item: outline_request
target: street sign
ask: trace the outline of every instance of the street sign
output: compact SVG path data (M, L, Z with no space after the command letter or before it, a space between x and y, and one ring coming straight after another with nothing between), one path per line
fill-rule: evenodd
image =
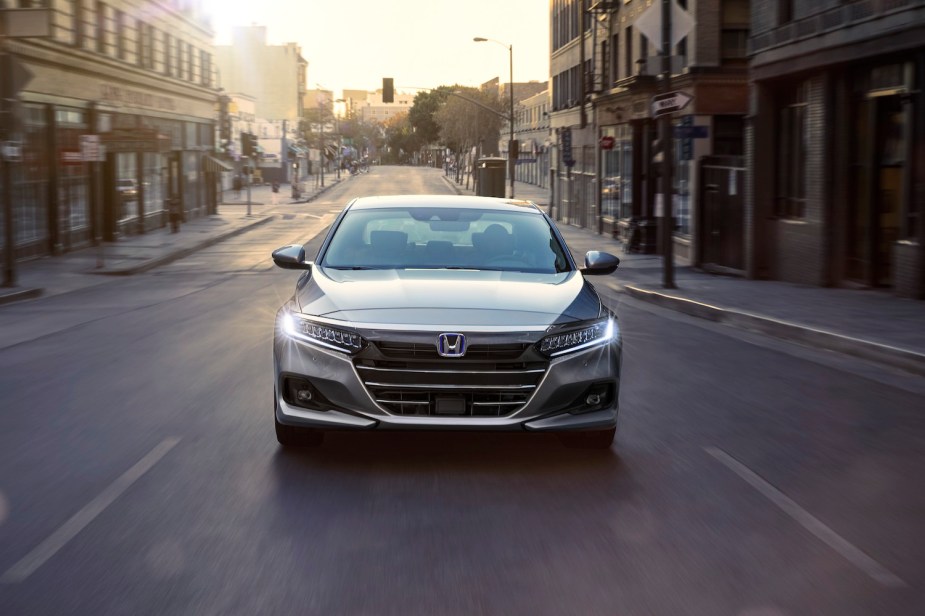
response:
M3 10L2 29L2 36L9 38L51 37L52 10L44 8L10 8Z
M600 142L600 146L602 150L612 150L615 144L615 138L610 135L601 137Z
M637 31L645 35L650 43L657 49L661 51L662 43L662 26L661 22L662 8L660 1L652 4L632 23ZM694 17L684 9L679 6L675 0L671 0L671 43L673 47L689 34L696 24Z
M4 141L0 147L2 151L2 159L9 162L22 162L22 143L18 141Z
M653 97L651 105L651 112L653 119L682 110L693 100L693 97L683 92L677 91L669 93L660 94Z
M105 159L101 154L101 147L99 135L80 135L80 149L83 161L88 162L95 162L102 161Z
M704 139L709 137L709 127L704 125L688 125L686 126L677 126L673 127L674 137L680 139Z

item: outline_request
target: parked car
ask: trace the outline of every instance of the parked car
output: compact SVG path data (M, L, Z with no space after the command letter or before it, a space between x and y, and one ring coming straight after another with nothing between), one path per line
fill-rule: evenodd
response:
M622 346L617 317L607 308L585 276L611 274L620 260L604 252L589 251L579 269L550 217L532 203L498 198L455 196L390 196L354 199L337 217L313 262L307 262L303 245L285 246L273 252L274 262L281 268L302 270L292 297L277 312L274 339L274 416L277 439L284 446L319 445L328 429L453 429L557 432L567 445L610 448L617 423Z
M136 180L132 179L116 179L116 190L123 202L136 200L138 196L138 188Z

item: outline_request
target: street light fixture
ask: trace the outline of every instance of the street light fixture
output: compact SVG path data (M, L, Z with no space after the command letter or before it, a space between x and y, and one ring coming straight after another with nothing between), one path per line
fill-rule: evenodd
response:
M506 44L498 40L480 37L474 37L473 42L493 42L507 48L509 52L509 59L510 77L509 88L510 92L509 127L508 162L510 181L510 197L514 199L514 168L515 162L513 158L513 154L514 148L513 144L514 140L514 97L513 66L513 59L512 44Z

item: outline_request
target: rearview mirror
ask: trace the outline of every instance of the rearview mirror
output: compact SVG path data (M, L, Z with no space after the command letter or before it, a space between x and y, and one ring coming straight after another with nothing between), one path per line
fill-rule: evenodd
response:
M597 251L588 251L585 256L585 260L584 267L580 268L580 272L584 275L607 275L613 273L617 268L620 262L619 258L609 253Z
M300 245L289 245L274 250L272 254L272 258L276 266L284 269L305 270L309 270L312 266L312 262L305 262L305 253L304 246Z

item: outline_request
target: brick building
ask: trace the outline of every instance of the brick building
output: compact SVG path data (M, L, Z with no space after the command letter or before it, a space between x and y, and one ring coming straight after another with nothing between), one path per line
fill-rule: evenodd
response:
M660 23L660 3L649 0L553 0L552 5L552 125L559 151L555 162L558 172L553 198L560 220L619 236L626 233L631 219L643 224L641 248L648 253L657 250L655 227L657 178L660 166L654 161L657 151L657 125L651 113L652 98L660 92L661 48L648 38L653 29L643 27L643 15L654 10ZM674 141L674 209L677 220L674 251L680 261L744 272L744 236L742 225L729 222L742 219L741 190L737 189L744 177L744 120L748 107L746 43L749 25L748 0L676 0L677 10L693 27L672 46L671 89L692 97L694 102L671 118L677 137ZM572 165L565 164L562 133L570 133ZM702 187L718 187L717 191L703 192ZM707 201L709 209L698 207Z
M190 217L207 213L215 204L215 170L222 166L209 156L214 150L216 91L214 86L212 30L200 0L166 0L154 7L125 0L78 2L63 0L31 3L3 0L0 8L47 7L51 15L49 35L30 38L8 37L4 44L14 63L31 77L23 86L12 113L3 114L4 140L21 145L21 158L10 162L15 257L20 258L57 253L85 246L95 238L112 239L120 234L139 233L166 224L166 204L174 199ZM97 137L102 160L87 161L86 136Z
M755 0L752 7L750 121L747 133L749 179L746 191L747 269L749 276L825 286L852 286L890 288L898 295L925 298L925 98L922 94L925 76L925 0Z

